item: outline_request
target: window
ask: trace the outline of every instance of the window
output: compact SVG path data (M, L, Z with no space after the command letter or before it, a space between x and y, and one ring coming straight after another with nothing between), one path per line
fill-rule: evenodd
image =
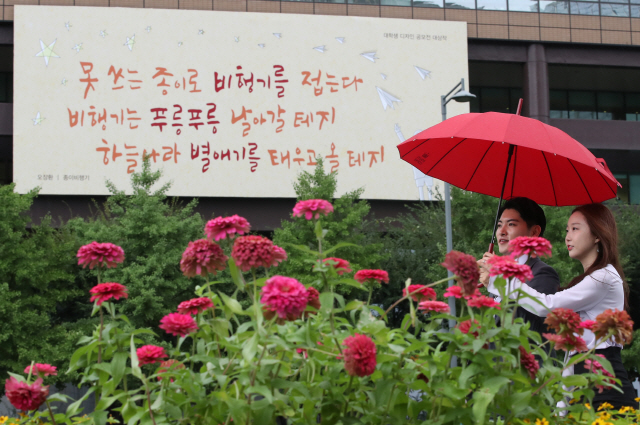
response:
M617 173L613 175L620 183L622 186L622 188L618 188L617 193L617 199L623 202L633 204L640 204L640 174L635 174Z
M550 118L576 119L640 121L640 93L630 93L570 90L550 90Z
M516 113L519 99L523 97L523 90L519 88L502 88L480 87L471 87L470 92L476 95L476 98L471 100L470 109L471 112L491 112Z

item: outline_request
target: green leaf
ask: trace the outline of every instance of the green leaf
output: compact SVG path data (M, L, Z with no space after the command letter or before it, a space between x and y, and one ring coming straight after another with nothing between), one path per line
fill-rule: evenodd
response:
M506 385L511 381L507 378L502 376L498 376L487 379L483 383L483 387L494 394L498 392L502 386Z
M262 395L271 405L273 402L273 395L271 394L271 390L267 387L263 385L257 385L246 388L246 393L251 394L256 393Z
M587 386L588 382L587 378L582 375L568 375L570 376L563 377L562 380L563 384L568 387L575 386Z
M245 284L239 269L238 268L233 258L229 258L228 262L229 270L230 273L233 281L235 283L239 290L244 290L244 288Z
M80 408L81 404L94 392L96 387L91 387L84 395L83 397L72 403L67 407L66 413L67 417L72 417L76 415L81 411Z
M350 286L356 288L360 290L367 290L367 288L365 288L363 284L361 284L355 280L353 279L343 278L338 280L337 279L337 283Z
M134 336L132 335L131 337L130 348L131 364L132 374L136 377L140 379L144 378L143 377L141 370L139 366L139 361L137 355L136 346L135 348Z
M348 247L355 247L359 245L357 245L352 243L340 242L331 248L325 251L324 252L325 257L337 250L341 248Z
M256 355L258 343L258 336L259 335L255 334L245 342L242 350L242 354L244 358L247 362L252 362Z
M235 314L240 315L244 315L246 314L243 310L240 304L237 300L231 298L225 294L224 293L220 293L220 295L223 300L225 305Z
M126 365L128 358L128 353L124 352L116 352L113 357L111 364L111 374L113 378L114 383L114 387L117 387L124 375L126 369Z
M317 220L315 226L315 234L318 240L322 240L324 235L323 234L322 229L322 225L320 221L321 220Z
M490 392L488 388L483 388L473 393L473 402L472 411L474 419L476 424L480 425L484 424L485 420L486 412L488 406L493 400L496 393Z

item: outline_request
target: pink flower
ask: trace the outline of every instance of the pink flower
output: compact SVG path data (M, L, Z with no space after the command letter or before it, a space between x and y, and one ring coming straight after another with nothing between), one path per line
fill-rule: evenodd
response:
M97 300L97 305L100 306L103 302L107 301L112 298L118 300L121 298L128 298L127 288L123 285L116 283L111 282L109 283L105 283L99 284L95 286L90 290L91 295L90 301Z
M615 376L608 372L601 364L601 363L596 360L588 359L584 361L584 365L590 373L601 374L607 377L611 378L615 378ZM606 386L600 385L595 385L599 393L602 393ZM605 379L605 382L611 385L615 385L615 381L612 379ZM600 354L595 355L604 358L606 357Z
M206 277L209 272L215 274L219 270L224 270L226 266L227 257L220 246L206 239L201 239L195 241L189 242L188 246L183 253L180 263L180 268L184 275L188 277L192 277L199 275Z
M462 288L454 285L454 286L449 287L445 293L444 292L444 297L452 297L452 296L458 299L463 297L462 290Z
M156 373L162 375L157 377L158 381L160 381L167 376L171 377L169 382L174 382L174 379L170 376L175 376L173 374L169 374L169 372L174 372L180 369L185 369L184 364L175 359L171 359L162 362L156 372Z
M273 266L277 266L283 261L287 260L288 257L286 251L282 248L274 244L273 247L273 259L271 265Z
M483 307L500 309L500 304L493 299L489 297L482 295L476 295L478 296L473 296L468 299L467 304L469 307L483 308Z
M307 288L307 295L308 299L307 304L308 305L318 310L321 308L321 304L319 298L319 293L314 287L311 287Z
M201 298L196 298L186 301L184 301L179 304L177 309L179 314L188 314L195 315L199 313L207 310L214 307L213 302L209 298L205 297L199 297Z
M209 239L216 241L227 238L233 239L237 235L243 235L249 232L250 228L250 225L246 219L237 215L235 215L228 217L218 217L207 222L205 229L205 233Z
M579 327L583 329L587 329L593 331L594 326L596 323L596 321L590 320L585 320L579 324Z
M293 278L276 275L267 280L265 285L262 290L262 294L260 302L265 305L266 309L276 313L280 319L293 320L299 319L306 308L309 299L309 295L307 289L300 282Z
M192 316L178 313L170 313L161 319L161 324L159 327L171 335L183 337L198 330L198 326Z
M521 365L528 373L531 379L534 380L539 369L539 365L535 358L535 357L532 353L528 353L523 346L519 346L520 354L520 359Z
M234 243L231 255L236 262L237 266L243 271L248 271L252 268L263 267L268 268L277 263L273 242L270 240L261 236L255 236L242 236L236 239ZM281 253L276 255L281 257Z
M323 264L330 266L335 269L338 275L342 275L346 273L350 273L352 270L350 266L349 262L343 259L332 257L328 257L323 260Z
M607 309L596 317L595 323L592 328L593 331L597 339L602 339L609 335L613 336L614 340L619 344L624 345L629 343L632 341L633 333L633 322L627 312L625 311Z
M577 333L582 335L584 331L581 326L581 319L579 315L571 309L561 308L556 308L548 314L544 322L547 325L554 330L556 334L562 335L566 333Z
M473 294L476 290L478 282L480 278L479 268L477 264L476 260L473 256L457 251L452 251L446 254L445 260L441 265L454 274L462 290L463 295L468 296Z
M528 255L531 253L532 257L540 256L541 257L551 257L552 253L552 247L549 241L541 237L532 237L520 236L522 237L517 237L509 241L509 251L514 259L524 255Z
M490 276L496 276L501 275L506 279L514 277L522 282L525 282L533 279L533 275L529 266L525 264L520 264L508 256L497 256L497 255L490 258L487 262L491 267L490 272Z
M347 347L343 350L345 365L345 369L350 376L357 376L362 377L371 375L375 371L376 365L376 346L370 337L356 333L354 336L346 337L343 343Z
M473 320L473 324L471 320L472 319L468 319L459 323L457 327L464 334L469 334L472 325L476 325L477 326L479 322L477 320ZM478 337L479 334L478 331L475 331L470 334L474 336L474 337Z
M322 199L309 199L311 200L300 201L296 204L293 210L293 217L300 217L305 216L306 220L310 220L314 218L319 220L320 214L327 215L334 211L332 204Z
M5 381L5 394L12 405L17 409L25 411L37 410L46 400L46 399L49 394L49 386L42 386L43 379L39 377L30 386L25 382L19 381L13 377L11 377Z
M423 301L418 304L418 309L423 310L429 311L433 311L439 313L450 313L450 308L447 303L439 301Z
M388 284L389 280L388 272L383 270L375 269L371 270L370 268L365 270L360 270L355 273L354 279L362 284L368 281L374 281L378 283L384 282Z
M150 364L158 362L163 358L166 358L167 356L163 347L151 345L146 345L141 347L136 350L140 366L147 364Z
M32 375L41 377L52 376L57 376L57 368L49 364L43 364L37 363L32 366L30 365L25 368L24 373L29 374L31 370Z
M582 338L571 333L567 333L566 335L561 335L545 333L541 335L550 341L554 342L554 348L557 350L561 350L568 351L575 350L579 352L589 351L588 350L586 343Z
M412 294L411 297L414 301L418 302L423 301L431 301L435 300L437 296L435 291L431 288L423 285L417 284L409 285L409 287L403 289L403 296L407 296L407 293Z
M122 263L125 257L122 248L111 243L98 243L95 240L91 243L83 246L79 249L77 254L78 260L78 265L83 265L83 269L88 265L91 270L96 266L109 268L116 267L116 263Z

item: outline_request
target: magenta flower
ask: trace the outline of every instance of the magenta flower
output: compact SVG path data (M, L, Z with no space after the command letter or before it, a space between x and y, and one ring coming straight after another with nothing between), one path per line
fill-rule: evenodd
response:
M248 271L252 268L263 267L267 268L278 264L278 259L282 259L282 252L276 251L275 246L272 241L261 236L249 235L251 236L242 236L237 238L234 243L231 255L235 261L237 266L243 271Z
M409 285L409 288L403 288L403 296L407 296L407 294L412 294L411 297L413 300L417 302L431 300L431 301L435 300L437 296L435 291L431 288L419 284Z
M184 275L188 277L192 277L199 275L206 277L209 272L215 274L219 270L224 270L226 266L227 257L220 246L206 239L200 239L189 243L182 256L180 263L180 268Z
M209 239L216 241L227 238L233 239L237 235L243 235L249 232L250 228L250 225L246 219L237 215L235 215L228 217L218 217L207 222L205 229L205 233Z
M418 304L418 309L423 310L429 311L433 311L439 313L450 313L450 308L447 303L439 301L423 301Z
M509 251L514 259L524 255L528 255L531 253L531 257L551 257L552 253L552 247L550 242L544 238L540 237L532 237L520 236L522 237L517 237L509 241Z
M376 356L377 352L376 345L369 336L358 334L345 338L343 343L346 347L343 352L344 355L345 369L350 376L357 376L362 377L371 375L375 370L377 363Z
M57 367L53 366L49 364L43 364L37 363L32 366L30 365L25 368L24 373L29 374L31 370L32 375L41 377L52 376L57 376Z
M328 257L323 260L323 264L327 265L331 267L336 271L338 275L342 275L346 273L350 273L352 270L348 261L340 258L332 257Z
M90 291L91 294L93 294L90 299L91 303L92 302L97 299L97 305L100 306L103 302L107 301L112 298L118 300L121 298L128 298L127 288L123 285L116 283L111 282L109 283L105 283L99 284L93 287Z
M306 288L300 282L293 278L276 275L267 280L265 285L262 290L262 294L260 302L265 305L266 310L277 313L279 319L294 320L299 318L305 310L309 299L309 294Z
M300 217L305 216L306 220L319 219L321 214L325 216L334 211L332 204L322 199L309 199L311 200L300 201L296 204L293 210L293 217Z
M159 327L171 335L183 337L198 330L198 327L195 321L191 315L176 313L171 313L161 319L161 324Z
M39 377L30 385L25 382L18 381L15 377L11 377L5 381L5 394L12 405L17 409L25 411L37 410L46 400L46 399L49 394L49 386L42 386L43 379Z
M96 266L109 268L116 267L116 263L122 263L125 257L124 252L121 247L118 246L111 243L98 243L94 240L92 243L83 246L79 249L77 254L78 260L78 265L82 265L85 269L87 265L91 270Z
M160 362L164 358L168 357L163 347L151 345L146 345L141 347L136 350L140 366L153 363Z
M368 281L379 283L383 282L388 283L389 279L388 272L383 270L375 269L367 269L363 270L360 270L354 274L354 279L362 284Z
M486 262L491 266L490 273L491 276L496 276L501 275L506 279L514 277L522 282L526 282L534 278L529 266L525 264L519 264L512 258L508 256L499 256L495 255Z
M214 307L213 302L209 298L205 297L201 297L199 298L195 298L190 300L184 301L179 304L177 309L179 314L188 314L195 315L199 313Z
M475 296L469 297L467 301L467 305L471 307L482 308L484 307L500 309L500 304L493 299L489 297L482 295Z

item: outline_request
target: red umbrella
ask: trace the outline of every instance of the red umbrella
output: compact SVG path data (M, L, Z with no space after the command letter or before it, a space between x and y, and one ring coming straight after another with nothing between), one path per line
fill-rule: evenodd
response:
M425 174L444 181L463 189L500 198L500 204L504 195L507 199L524 196L544 205L563 206L600 202L615 197L617 188L621 186L609 170L604 160L595 157L581 144L562 131L537 120L512 114L489 112L485 113L469 113L453 117L423 131L398 145L401 158L416 167Z

